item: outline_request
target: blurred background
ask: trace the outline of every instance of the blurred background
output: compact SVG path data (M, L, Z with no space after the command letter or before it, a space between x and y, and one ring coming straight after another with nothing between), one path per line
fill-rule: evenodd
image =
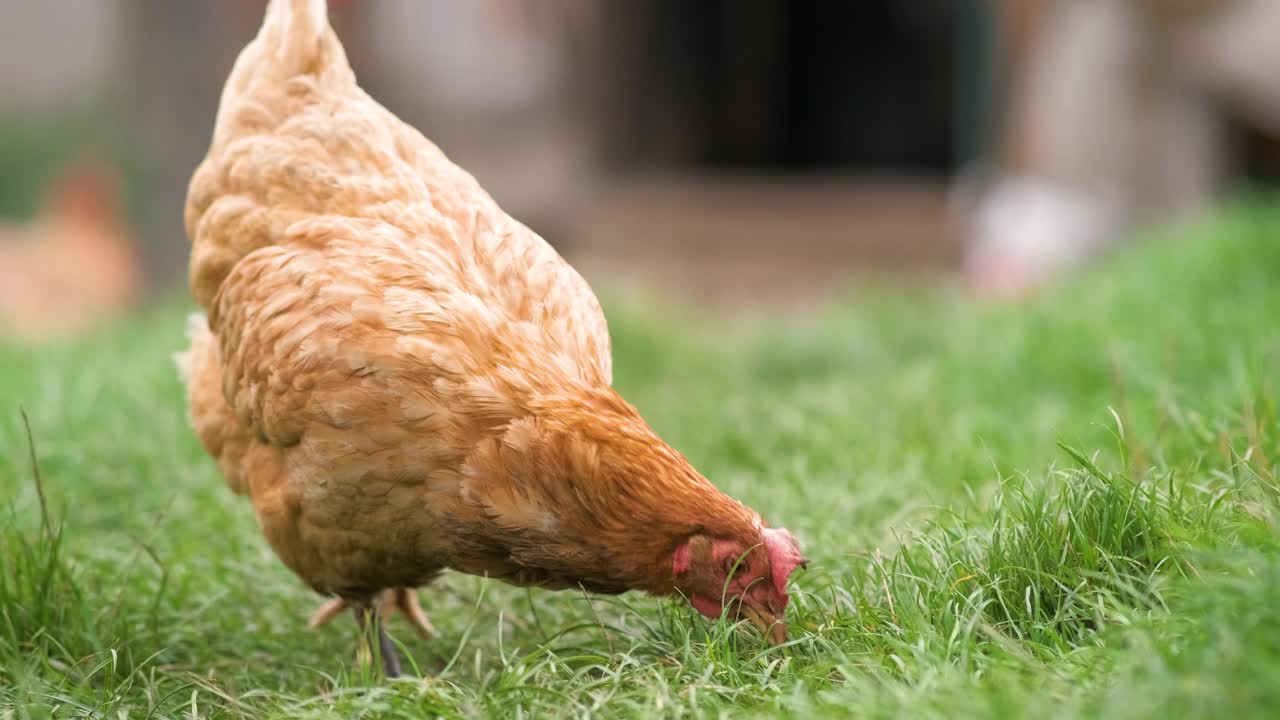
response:
M543 234L595 284L629 284L729 308L811 302L871 274L909 283L964 282L977 294L1021 298L1082 264L1096 260L1140 226L1184 220L1224 195L1275 182L1280 170L1280 0L871 0L860 2L761 0L331 0L331 13L361 82L372 94L475 175L510 213ZM208 145L221 83L263 16L264 0L47 0L0 5L0 328L32 337L74 332L183 286L188 245L181 222L186 183Z

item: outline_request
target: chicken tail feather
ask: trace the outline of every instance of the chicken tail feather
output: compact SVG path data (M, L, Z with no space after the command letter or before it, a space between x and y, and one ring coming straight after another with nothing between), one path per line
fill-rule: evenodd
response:
M272 0L262 29L263 37L273 39L283 65L298 70L313 64L319 56L324 35L329 28L327 9L327 0Z

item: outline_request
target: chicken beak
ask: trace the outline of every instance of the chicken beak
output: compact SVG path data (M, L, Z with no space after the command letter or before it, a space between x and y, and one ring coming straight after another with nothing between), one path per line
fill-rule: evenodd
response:
M772 613L744 602L741 609L742 614L756 627L760 630L769 644L775 646L785 643L787 639L786 624Z

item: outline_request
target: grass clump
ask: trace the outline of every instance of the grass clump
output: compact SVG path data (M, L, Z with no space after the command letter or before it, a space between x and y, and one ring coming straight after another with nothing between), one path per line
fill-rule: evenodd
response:
M1160 576L1181 573L1180 549L1174 538L1207 531L1211 516L1191 517L1186 511L1185 488L1153 482L1135 482L1117 473L1107 474L1077 452L1067 450L1083 468L1061 473L1061 482L1051 490L1044 486L1002 488L979 577L986 580L984 596L986 615L995 628L1048 653L1065 652L1086 642L1120 608L1157 606L1160 601L1154 589Z

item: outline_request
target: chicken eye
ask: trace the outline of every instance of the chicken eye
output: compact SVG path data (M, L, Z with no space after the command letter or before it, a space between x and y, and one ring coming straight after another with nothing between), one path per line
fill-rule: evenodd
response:
M737 557L731 556L724 560L723 564L723 568L726 575L732 573L734 569L737 564Z

